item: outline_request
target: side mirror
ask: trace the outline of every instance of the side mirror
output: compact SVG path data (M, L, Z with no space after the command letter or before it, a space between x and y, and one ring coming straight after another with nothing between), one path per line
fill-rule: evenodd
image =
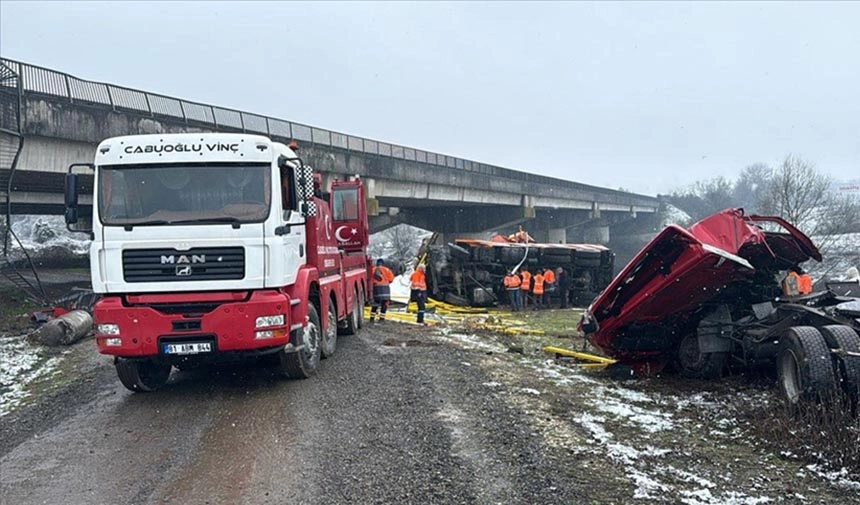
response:
M77 181L77 174L73 173L67 173L65 176L65 206L68 208L72 208L77 207L78 202Z
M69 166L68 171L65 176L64 198L65 208L65 220L68 230L74 232L79 232L91 234L92 230L92 224L91 219L87 218L81 219L78 212L78 175L72 172L75 167L86 167L94 171L94 164L85 163L76 163Z
M65 221L68 227L77 223L78 221L78 211L77 207L68 207L67 205L65 212Z

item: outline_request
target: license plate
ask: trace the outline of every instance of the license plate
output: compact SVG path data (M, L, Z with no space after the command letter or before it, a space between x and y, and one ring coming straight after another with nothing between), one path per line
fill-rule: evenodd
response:
M163 350L165 354L170 354L183 355L192 354L207 353L212 351L212 344L207 342L203 342L201 343L187 343L167 344L163 344Z

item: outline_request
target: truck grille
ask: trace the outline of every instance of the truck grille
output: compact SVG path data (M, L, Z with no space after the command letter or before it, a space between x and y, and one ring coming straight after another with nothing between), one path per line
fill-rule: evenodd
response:
M135 249L123 251L123 273L125 282L154 282L220 280L235 280L244 278L245 268L244 247L224 247L222 248L198 248L182 251L171 249Z

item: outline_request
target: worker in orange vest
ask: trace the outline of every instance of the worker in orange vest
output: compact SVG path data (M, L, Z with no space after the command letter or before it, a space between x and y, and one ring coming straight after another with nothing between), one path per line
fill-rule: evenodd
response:
M419 264L410 277L411 299L415 300L418 308L417 315L417 324L427 324L424 322L425 308L425 302L427 298L427 290L425 270L425 265Z
M372 272L373 299L370 317L371 323L375 320L377 313L381 310L379 317L380 322L384 321L390 300L390 285L394 278L394 274L389 268L384 265L384 262L382 258L378 259L375 267Z
M799 268L791 268L782 283L783 292L785 295L792 296L808 294L812 292L812 282L811 277Z
M544 285L544 289L546 296L547 307L551 305L551 298L553 297L556 290L556 277L554 272L552 268L547 268L543 270Z
M531 288L531 284L532 276L528 269L523 267L520 275L521 279L521 283L520 288L522 291L522 307L526 308L528 304L528 295Z
M544 287L544 282L545 282L543 273L539 271L533 276L534 284L532 292L534 296L535 302L535 310L541 309L543 304L543 299L545 291Z
M512 271L507 274L504 279L504 286L508 294L511 303L512 311L522 311L522 300L520 291L521 280L519 276Z

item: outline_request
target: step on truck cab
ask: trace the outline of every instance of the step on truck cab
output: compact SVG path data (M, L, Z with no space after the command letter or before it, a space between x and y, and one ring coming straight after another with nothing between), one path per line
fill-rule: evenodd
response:
M251 357L267 357L288 377L305 378L316 372L320 360L335 353L338 333L353 334L363 325L363 309L369 287L368 228L363 187L361 180L333 182L327 201L322 198L319 179L292 148L263 136L245 134L204 133L125 136L107 139L97 147L94 163L71 165L66 181L66 222L70 230L91 233L90 264L93 290L101 296L94 307L95 341L100 353L114 356L117 373L124 386L133 391L154 391L166 383L173 367L190 368L199 364ZM92 227L78 217L78 173L83 165L95 172Z

